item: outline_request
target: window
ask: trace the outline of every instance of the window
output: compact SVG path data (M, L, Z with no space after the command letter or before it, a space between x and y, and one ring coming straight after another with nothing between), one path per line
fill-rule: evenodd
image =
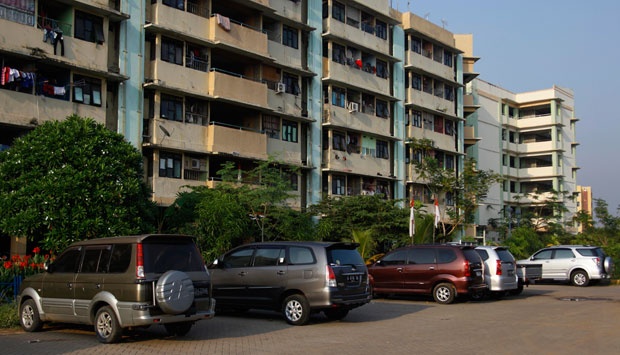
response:
M131 256L132 248L131 244L113 244L108 273L121 273L125 272L128 268L131 261Z
M345 5L341 3L335 1L333 2L332 11L332 17L337 20L343 22L345 22Z
M446 50L444 50L444 65L451 67L453 66L453 55L450 51Z
M439 116L435 116L434 121L434 131L438 133L443 133L444 120L443 117Z
M445 120L444 124L445 128L445 134L451 136L452 136L455 134L454 129L454 122L449 120Z
M179 65L183 65L183 42L171 39L166 37L162 37L161 55L161 59L164 61Z
M246 249L242 249L234 251L230 254L224 257L223 264L227 267L233 268L242 267L246 267L250 266L251 261L254 249L248 248Z
M162 177L176 178L179 179L181 178L181 172L182 162L180 154L176 154L161 152L159 159L159 176Z
M264 115L262 125L264 133L270 138L279 139L280 135L280 120L278 116Z
M443 59L442 57L443 55L443 49L442 47L438 45L434 45L433 48L433 57L434 61L441 63L442 63Z
M421 51L422 43L420 39L416 37L412 37L411 42L411 50L416 53L421 54Z
M448 153L445 157L445 166L447 170L454 170L455 165L454 162L455 160L453 155L448 155Z
M345 107L345 93L346 93L345 89L334 87L332 89L332 103L333 105L341 107Z
M340 132L333 132L333 148L334 150L345 151L346 149L346 143L345 134Z
M284 25L283 28L283 45L297 49L298 49L298 30L294 28Z
M89 105L98 106L102 106L101 85L101 80L93 78L83 76L75 74L73 77L73 101L78 102Z
M573 252L569 249L556 249L555 252L554 259L568 259L575 258L575 256Z
M444 84L444 99L451 101L454 101L454 89L452 86Z
M438 97L443 98L444 94L444 86L442 82L438 80L435 80L434 83L433 87L433 91L434 95Z
M509 142L511 143L515 143L516 139L515 141L516 136L516 132L512 131L509 131Z
M387 101L377 99L376 102L376 115L379 117L384 118L388 118L390 114L388 103Z
M316 260L310 248L291 246L289 249L289 260L290 264L298 265L303 264L315 264Z
M164 94L162 94L161 99L160 114L161 118L182 122L183 118L183 102L182 98Z
M298 76L286 73L284 73L282 79L282 80L285 85L285 92L291 94L296 95L300 95L299 80Z
M408 264L435 264L435 250L431 248L413 248L408 250Z
M334 43L332 45L332 59L333 61L341 64L345 64L346 60L345 51L345 47L341 45Z
M334 175L332 178L332 194L337 195L345 195L345 185L346 185L344 176Z
M388 78L388 71L387 62L377 59L376 62L376 74L377 76L385 79Z
M412 84L411 86L412 88L420 91L422 88L422 78L420 74L414 73L412 75Z
M387 40L387 25L385 22L378 20L376 20L375 31L376 36L385 40L386 38Z
M412 126L420 128L422 127L422 115L421 111L414 110L413 112L412 110L411 118Z
M288 174L288 175L290 187L292 191L298 191L299 187L299 177L297 173L293 172L292 172Z
M427 93L430 94L432 94L433 90L432 84L432 80L430 77L424 76L422 79L422 90Z
M81 249L79 247L75 247L69 249L61 254L51 265L52 269L49 271L60 273L73 273L77 272L77 269L80 258L81 253Z
M76 10L75 13L75 24L74 37L80 39L87 41L101 44L104 43L103 20L101 17L96 16L89 14Z
M394 252L387 255L381 259L381 264L384 265L401 265L405 264L407 256L407 250L400 250Z
M298 126L297 122L296 122L284 120L282 122L282 140L285 141L296 143L298 142Z
M276 266L280 264L280 260L285 258L285 247L262 247L257 249L254 257L253 266L257 267L262 266Z
M165 5L172 7L177 8L181 10L184 10L184 0L164 0L161 2Z
M378 158L389 159L389 157L388 142L386 141L377 140L376 145L376 157Z
M423 121L424 129L429 130L434 130L434 119L432 114L425 112L423 114Z
M108 270L108 265L110 258L110 254L111 246L110 245L106 246L87 247L85 250L83 261L80 271L82 273L106 273Z

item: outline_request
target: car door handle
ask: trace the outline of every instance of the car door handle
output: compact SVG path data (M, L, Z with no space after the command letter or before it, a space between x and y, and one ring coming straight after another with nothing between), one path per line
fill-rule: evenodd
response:
M244 271L242 271L237 274L240 276L245 276L247 273Z
M279 275L284 275L287 273L285 271L281 270L276 273Z
M67 287L70 288L74 287L73 286L73 284L71 283L67 283Z
M98 289L102 288L101 287L101 285L102 284L99 283L95 284L95 288Z
M402 272L403 270L403 268L400 268L400 267L396 269L398 272Z
M431 270L435 270L435 267L433 266L431 266L427 269Z

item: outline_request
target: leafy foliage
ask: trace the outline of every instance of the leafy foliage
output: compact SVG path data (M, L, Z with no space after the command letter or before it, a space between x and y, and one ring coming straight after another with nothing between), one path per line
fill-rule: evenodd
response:
M9 235L27 237L31 240L38 241L43 248L58 252L72 242L78 240L138 233L151 230L154 204L149 201L150 193L143 179L142 160L141 153L120 135L107 129L93 120L73 115L62 121L47 122L16 141L10 149L0 153L0 208L0 230Z

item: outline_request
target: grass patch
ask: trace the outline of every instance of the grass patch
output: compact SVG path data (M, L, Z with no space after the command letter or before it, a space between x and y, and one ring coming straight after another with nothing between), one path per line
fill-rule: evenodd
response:
M0 328L14 328L20 326L18 314L17 306L15 302L9 303L0 303Z

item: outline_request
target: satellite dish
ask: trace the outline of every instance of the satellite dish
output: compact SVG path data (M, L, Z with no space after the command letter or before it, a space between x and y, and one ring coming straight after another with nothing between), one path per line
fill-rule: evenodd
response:
M165 136L170 137L171 135L171 134L164 126L160 124L159 126L160 130L164 133Z
M441 21L442 23L442 27L445 29L448 24L447 20L443 19Z
M429 12L425 14L424 17L426 20L429 20L430 12Z

